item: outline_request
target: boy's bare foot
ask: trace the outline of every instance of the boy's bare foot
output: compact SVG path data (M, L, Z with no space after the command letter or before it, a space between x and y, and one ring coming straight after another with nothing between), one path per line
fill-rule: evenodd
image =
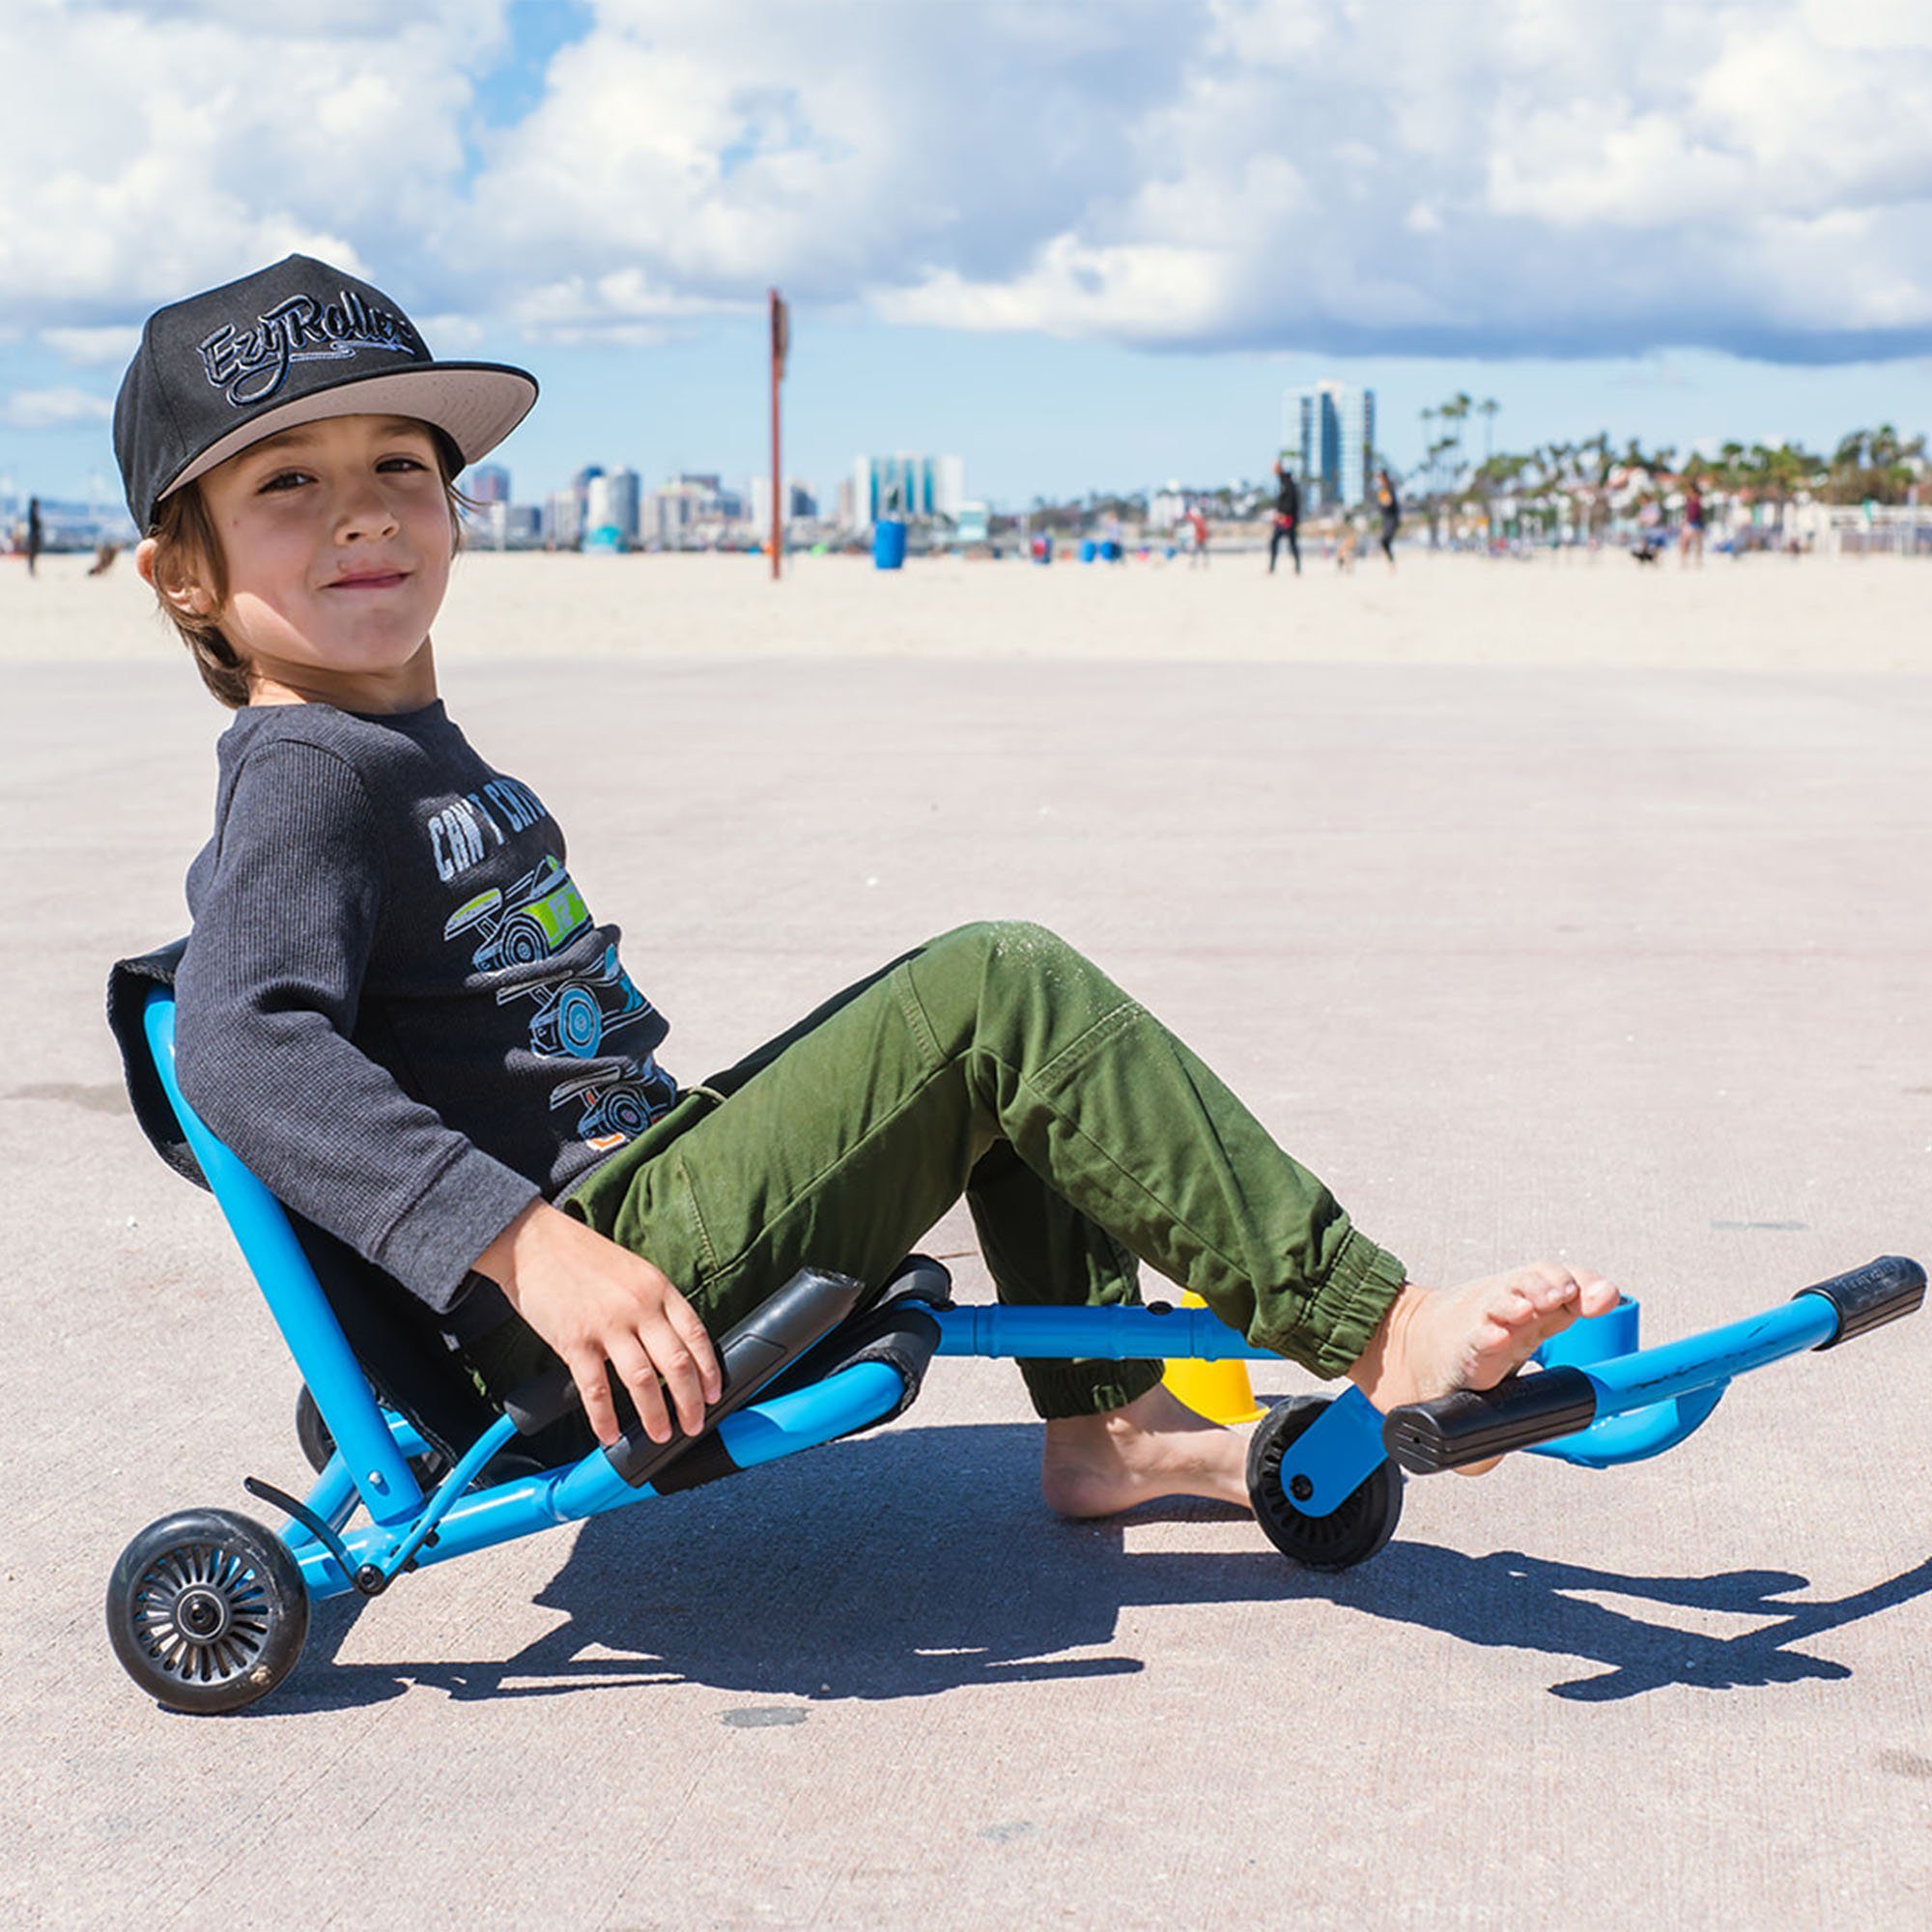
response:
M1096 1415L1048 1420L1041 1468L1041 1490L1048 1506L1064 1517L1081 1519L1106 1516L1169 1494L1196 1496L1250 1508L1245 1472L1248 1435L1202 1418L1158 1384L1122 1408Z
M1620 1291L1594 1271L1547 1263L1533 1264L1450 1290L1433 1291L1406 1283L1366 1350L1347 1373L1380 1411L1460 1390L1491 1388L1522 1364L1542 1342L1577 1320L1605 1314L1617 1303ZM1479 1474L1495 1463L1471 1464L1465 1473Z

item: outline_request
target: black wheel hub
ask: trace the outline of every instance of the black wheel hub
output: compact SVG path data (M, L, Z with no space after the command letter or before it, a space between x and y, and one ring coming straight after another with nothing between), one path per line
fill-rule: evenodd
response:
M192 1684L213 1684L241 1676L252 1667L267 1642L270 1614L267 1589L250 1565L236 1553L211 1545L187 1545L166 1552L154 1562L138 1585L133 1605L135 1630L152 1664L162 1674Z
M213 1642L225 1634L231 1623L229 1605L224 1596L204 1586L194 1585L183 1591L177 1599L173 1610L173 1620L177 1628L193 1640L205 1644Z

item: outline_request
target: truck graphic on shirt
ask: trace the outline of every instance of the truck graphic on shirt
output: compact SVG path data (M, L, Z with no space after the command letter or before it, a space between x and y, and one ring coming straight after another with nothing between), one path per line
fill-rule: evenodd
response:
M497 994L498 1005L522 998L536 999L539 1008L529 1020L530 1049L542 1056L565 1055L582 1059L597 1057L607 1037L654 1014L656 1010L631 980L611 944L594 971L552 981L503 988Z
M624 1029L656 1017L656 1010L630 980L611 943L588 970L564 968L549 979L519 976L519 981L496 990L499 1007L526 998L536 1005L527 1024L530 1050L544 1060L603 1061L550 1091L552 1111L575 1104L580 1111L575 1133L591 1148L602 1151L623 1145L665 1110L675 1096L675 1085L649 1054L611 1053L606 1043ZM490 974L549 960L562 952L592 925L591 913L559 860L550 854L505 892L493 887L473 896L450 915L443 929L445 940L480 935L470 959L476 972Z
M666 1110L675 1095L675 1086L650 1054L617 1061L614 1073L594 1070L553 1089L550 1104L553 1111L576 1102L582 1110L575 1131L591 1148L603 1151L628 1142Z
M443 931L446 940L480 927L483 940L472 954L472 964L478 972L494 972L509 966L528 964L554 954L591 924L590 911L561 864L548 854L541 865L516 882L507 894L494 887L465 902L446 922Z

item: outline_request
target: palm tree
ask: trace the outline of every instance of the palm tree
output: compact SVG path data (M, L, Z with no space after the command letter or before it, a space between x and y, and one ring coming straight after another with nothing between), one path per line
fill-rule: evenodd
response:
M1497 400L1491 396L1475 406L1476 410L1485 419L1485 457L1486 463L1492 453L1493 430L1493 421L1501 407Z
M1472 408L1472 400L1466 392L1458 391L1453 397L1438 407L1437 414L1443 419L1456 425L1453 439L1458 457L1458 470L1463 468L1461 461L1462 440L1462 425L1466 419Z
M1882 424L1874 429L1855 431L1842 439L1831 461L1823 492L1828 500L1844 503L1870 500L1882 503L1901 502L1915 480L1925 452L1925 439L1922 435L1904 441L1890 424Z
M1776 510L1776 526L1781 534L1787 507L1802 491L1819 486L1824 480L1826 466L1815 456L1787 441L1774 448L1762 444L1754 445L1748 456L1757 486Z

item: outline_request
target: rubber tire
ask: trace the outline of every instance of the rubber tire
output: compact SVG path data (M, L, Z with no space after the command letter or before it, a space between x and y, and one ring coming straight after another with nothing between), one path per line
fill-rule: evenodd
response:
M1280 1467L1286 1451L1328 1407L1327 1398L1298 1397L1273 1406L1251 1435L1246 1476L1251 1502L1264 1532L1283 1554L1306 1569L1335 1573L1361 1564L1378 1552L1390 1539L1401 1518L1404 1474L1392 1460L1386 1460L1327 1517L1306 1517L1283 1490Z
M304 1457L316 1474L321 1474L333 1457L335 1444L311 1392L305 1382L298 1393L295 1422L298 1444Z
M334 1440L309 1388L304 1382L298 1394L295 1422L298 1444L305 1459L318 1476L325 1470L335 1452ZM440 1455L433 1451L408 1459L412 1470L426 1494L434 1490L452 1464Z
M309 1598L298 1563L279 1536L249 1518L222 1508L183 1511L148 1525L123 1550L109 1581L105 1606L108 1635L118 1658L135 1683L164 1706L195 1715L235 1711L267 1695L290 1673L299 1657L309 1627ZM175 1614L191 1592L203 1610L222 1618L220 1637L205 1641L180 1630Z

